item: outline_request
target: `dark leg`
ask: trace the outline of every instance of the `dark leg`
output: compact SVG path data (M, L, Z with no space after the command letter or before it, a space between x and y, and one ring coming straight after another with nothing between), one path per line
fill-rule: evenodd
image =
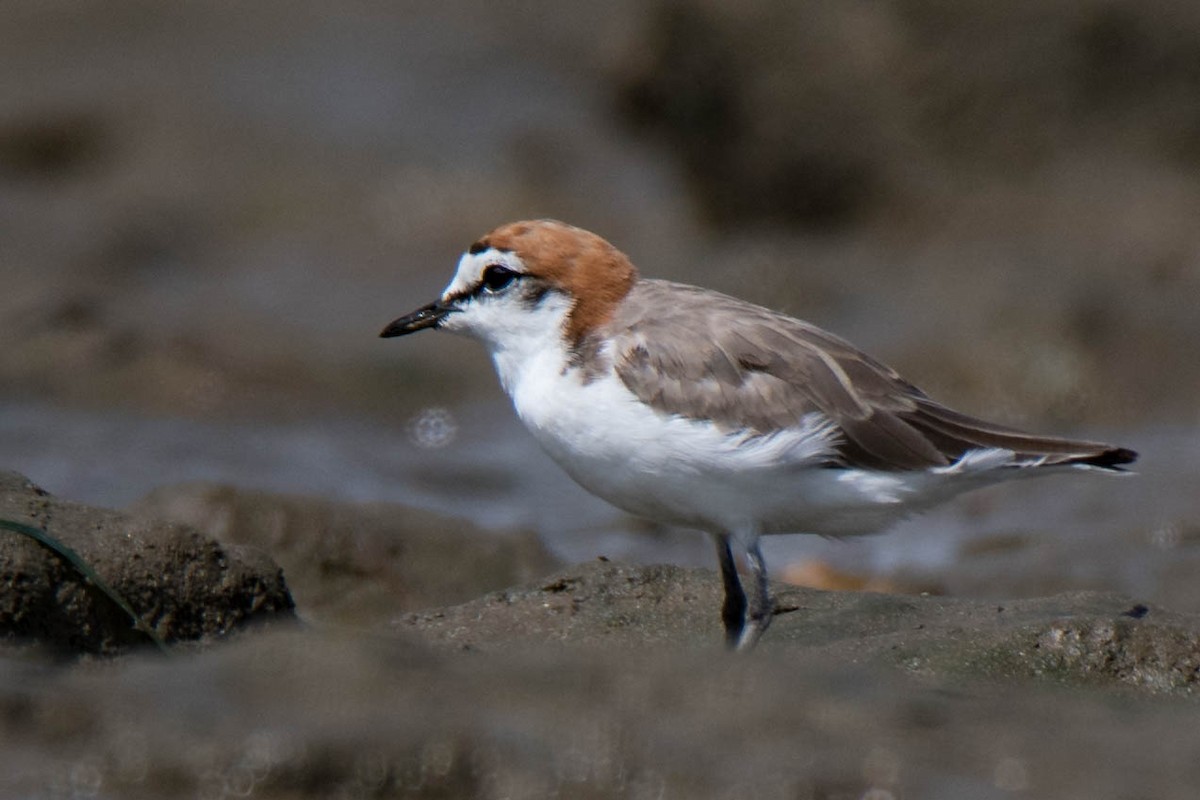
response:
M747 602L732 554L730 537L727 533L716 537L717 551L725 594L722 610L722 616L728 647L733 648L738 647L743 635Z
M757 536L746 545L747 565L751 573L753 581L749 598L749 608L745 626L735 645L737 651L746 651L752 649L770 624L773 617L774 605L769 593L768 579Z

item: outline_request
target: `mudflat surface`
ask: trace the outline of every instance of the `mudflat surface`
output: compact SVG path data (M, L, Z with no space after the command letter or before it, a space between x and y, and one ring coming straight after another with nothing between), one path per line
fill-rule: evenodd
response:
M311 630L251 636L182 661L140 658L62 670L4 661L0 675L0 697L8 711L0 722L0 786L9 792L61 791L128 797L180 796L323 797L345 795L484 798L565 796L714 798L723 797L812 798L913 797L953 800L1023 796L1070 798L1121 797L1190 798L1200 777L1194 731L1200 713L1194 702L1052 687L1040 682L1001 683L934 679L837 660L799 659L769 647L744 660L715 651L658 644L601 648L537 646L497 653L435 651L406 637L371 638Z
M1075 685L1120 686L1191 696L1200 681L1200 618L1153 608L1120 595L1084 592L1007 602L853 592L825 592L775 585L776 616L759 649L784 654L798 663L882 665L939 677L1024 678ZM493 593L464 605L411 614L393 625L398 632L415 632L438 645L467 650L513 651L553 641L573 647L674 648L716 649L721 639L717 616L721 588L711 572L664 566L639 567L600 561L559 572L530 587Z
M1192 797L1200 775L1200 746L1192 734L1200 719L1200 619L1110 593L1079 592L1012 601L820 591L775 585L779 613L754 653L733 656L723 648L718 616L720 582L713 571L593 560L495 591L485 587L543 563L527 546L496 546L496 533L447 526L442 549L431 544L443 521L399 507L364 507L207 485L166 488L141 503L137 517L35 496L81 518L178 530L223 549L222 536L264 544L297 568L297 616L289 624L230 629L166 656L123 644L123 657L63 660L63 646L92 650L87 640L63 639L55 659L39 648L10 647L0 655L0 791L13 795L326 797L335 796L476 797L808 797L817 798ZM477 584L422 590L423 578L446 568L447 558L475 561ZM176 601L178 618L219 618L225 597L195 594ZM159 596L172 585L160 576L138 572L119 584L134 597ZM151 509L191 518L215 533L148 521ZM449 591L472 596L459 604L411 610ZM342 595L353 559L365 591ZM374 548L380 528L384 525L395 546Z

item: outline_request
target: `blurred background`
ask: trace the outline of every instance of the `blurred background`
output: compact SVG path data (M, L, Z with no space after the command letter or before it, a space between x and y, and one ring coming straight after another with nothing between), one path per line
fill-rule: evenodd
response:
M643 525L588 497L546 460L519 427L478 344L444 335L380 341L382 326L440 293L463 247L496 224L547 215L594 230L627 252L646 275L698 283L801 316L851 339L954 407L1031 429L1106 439L1144 451L1138 479L1061 479L980 493L887 536L846 543L772 539L767 557L785 577L808 581L813 567L879 588L1014 594L1081 588L1115 589L1199 610L1200 490L1200 6L1183 0L819 2L618 0L614 2L301 2L8 0L0 14L0 463L71 499L122 507L161 484L202 479L358 501L392 500L456 514L497 529L537 529L564 560L608 556L709 564L705 538Z

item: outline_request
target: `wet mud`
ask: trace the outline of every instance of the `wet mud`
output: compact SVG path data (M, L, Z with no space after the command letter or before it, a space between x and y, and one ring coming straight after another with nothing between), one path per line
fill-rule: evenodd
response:
M404 546L403 507L364 507L189 484L155 493L132 516L50 499L14 475L5 498L53 505L86 533L72 537L66 524L51 526L91 555L86 538L105 531L140 540L155 526L223 550L223 536L277 549L280 563L297 565L297 609L271 615L288 623L215 630L166 656L122 641L111 658L63 661L63 647L94 653L91 639L56 634L56 626L32 624L0 654L0 788L9 793L141 797L188 794L277 798L333 795L490 798L565 795L596 797L848 797L999 798L1019 793L1068 798L1121 795L1189 798L1200 775L1193 729L1199 717L1200 619L1109 593L1079 592L1008 602L802 589L776 584L777 617L755 652L739 656L724 651L718 617L720 583L714 571L594 560L450 605L406 611L424 600L471 592L463 584L421 595L420 586L456 558L477 563L482 585L514 576L513 559L489 532L445 528L445 548ZM198 562L180 549L175 564L114 581L136 599L171 592L171 569ZM229 602L222 594L194 595L173 602L179 619L221 619ZM218 539L181 524L147 522L152 508L210 524ZM345 564L356 561L368 591L345 595ZM402 545L372 550L373 525L385 525ZM417 539L442 533L429 515L413 514ZM64 592L62 609L41 610L52 618L72 612L74 592ZM325 525L335 533L319 543L320 557L305 569ZM536 555L515 573L548 565ZM56 652L28 645L44 635ZM394 602L393 614L382 614L383 596Z

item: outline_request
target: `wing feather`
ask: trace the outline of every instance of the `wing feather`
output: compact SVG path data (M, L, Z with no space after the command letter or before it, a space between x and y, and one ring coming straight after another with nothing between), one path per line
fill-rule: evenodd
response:
M840 434L834 465L885 470L910 470L949 465L973 448L1006 448L1020 457L1047 457L1051 463L1082 463L1110 467L1133 460L1135 453L1097 443L1036 436L960 414L935 402L892 370L834 335L806 323L724 295L665 281L641 280L628 295L605 332L615 339L610 353L618 376L635 396L664 413L709 420L730 431L765 434L800 425L804 416L818 411L832 421Z

